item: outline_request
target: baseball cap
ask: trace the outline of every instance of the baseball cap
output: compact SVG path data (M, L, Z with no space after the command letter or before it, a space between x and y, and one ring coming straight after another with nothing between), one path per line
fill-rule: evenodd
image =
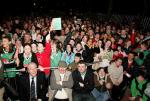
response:
M67 65L65 61L59 61L58 67L68 68L67 67Z

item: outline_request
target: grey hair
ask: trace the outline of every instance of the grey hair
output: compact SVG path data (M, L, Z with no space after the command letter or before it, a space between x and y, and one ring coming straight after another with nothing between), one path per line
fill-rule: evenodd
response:
M30 65L34 65L37 69L37 64L34 62L30 62L32 63L29 63L28 68Z

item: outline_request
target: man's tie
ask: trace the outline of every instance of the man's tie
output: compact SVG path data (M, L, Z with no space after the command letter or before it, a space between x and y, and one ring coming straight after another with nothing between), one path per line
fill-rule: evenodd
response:
M32 77L31 86L31 100L35 99L35 86L34 77Z

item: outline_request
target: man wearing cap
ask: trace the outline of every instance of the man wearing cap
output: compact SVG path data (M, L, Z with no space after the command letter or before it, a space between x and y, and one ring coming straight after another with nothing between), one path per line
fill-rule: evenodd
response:
M73 81L72 77L71 72L67 70L67 65L65 61L60 61L58 67L58 69L57 69L52 72L50 80L51 82L50 81L49 94L52 94L50 95L52 96L49 95L49 101L72 101L72 91Z

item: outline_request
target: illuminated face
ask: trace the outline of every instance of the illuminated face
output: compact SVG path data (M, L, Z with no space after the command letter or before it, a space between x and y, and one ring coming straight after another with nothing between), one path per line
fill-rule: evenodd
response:
M144 77L140 75L139 77L138 75L138 79L140 82L144 81Z
M123 42L122 38L121 40L120 38L118 41L118 44L122 44Z
M114 55L118 55L118 51L114 51Z
M93 30L89 30L88 33L90 36L94 34Z
M118 67L122 65L122 60L118 59L116 62L116 66Z
M69 45L67 45L66 49L69 54L71 51L71 46Z
M146 50L146 46L143 44L141 44L141 48L142 50Z
M70 43L73 47L75 44L74 40L70 40L69 45Z
M37 67L35 63L30 63L32 64L29 64L27 68L28 68L28 73L32 76L36 76L37 74Z
M82 40L82 41L86 43L88 39L87 36L84 36Z
M121 33L122 35L126 35L126 30L122 30Z
M86 35L84 34L86 33L82 31L80 34L82 36Z
M77 50L78 50L82 49L82 45L81 44L77 44L76 46Z
M111 39L112 42L115 42L115 40L113 36Z
M27 34L24 35L24 40L26 43L30 42L31 38L31 36Z
M4 30L5 35L6 34L10 32L9 31L6 27Z
M133 60L134 56L134 54L130 53L128 55L128 59L131 60Z
M2 45L4 48L9 46L10 41L6 38L3 38L2 41Z
M77 63L80 61L80 57L76 56L75 57L74 61Z
M64 74L66 71L66 67L59 67L58 69L60 73L60 74Z
M20 29L16 28L15 32L16 30L16 33L20 34L18 33L20 33Z
M111 41L108 41L105 43L105 47L108 48L111 46Z
M99 47L102 47L102 41L100 40L98 41Z
M42 37L39 33L36 37L36 41L41 42L42 41Z
M13 36L14 41L15 40L18 39L18 35L15 33Z
M28 45L27 44L24 48L24 52L26 55L30 55L31 53L31 47Z
M84 64L78 64L78 70L81 74L82 73L86 72L87 68L88 67Z
M106 73L105 73L104 69L100 69L98 72L98 75L101 77L105 76Z
M100 29L100 27L98 26L96 26L96 30L99 31Z
M131 41L127 41L129 42L125 43L129 46L131 46Z
M66 27L65 32L66 34L69 33L69 29L70 28Z
M90 40L92 39L88 40L87 44L90 46L92 45L92 40Z
M31 46L32 48L32 52L36 53L37 49L36 44L32 44Z
M44 51L44 47L43 44L39 43L37 47L38 51L39 53L40 51L40 53Z
M97 33L95 36L96 39L99 39L100 37L99 33L98 35Z

